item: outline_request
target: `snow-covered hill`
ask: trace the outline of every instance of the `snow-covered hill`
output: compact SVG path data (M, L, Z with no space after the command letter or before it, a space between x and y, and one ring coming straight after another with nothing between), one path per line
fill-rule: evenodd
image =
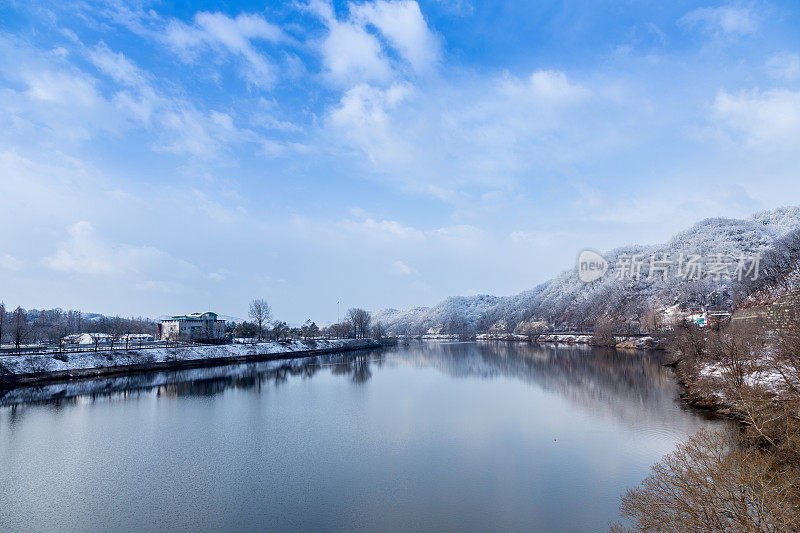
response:
M562 327L582 328L591 326L600 317L621 317L630 321L642 320L644 315L654 309L661 310L672 307L689 310L708 305L729 305L739 296L743 288L734 275L712 277L705 275L696 280L678 277L678 258L699 255L702 272L709 273L718 254L735 263L729 267L734 274L737 260L743 257L751 259L769 249L776 240L800 228L800 207L786 207L771 211L761 212L745 219L712 218L703 221L676 235L664 244L649 246L626 246L602 254L609 264L619 266L636 253L643 258L639 280L626 276L619 280L613 271L603 278L588 284L579 280L575 266L531 290L507 297L484 295L468 297L451 297L432 307L419 307L406 310L387 309L373 313L373 320L382 322L393 334L403 333L481 331L504 325L510 331L526 323L543 322ZM650 276L650 256L675 261L666 277L654 269L654 275Z

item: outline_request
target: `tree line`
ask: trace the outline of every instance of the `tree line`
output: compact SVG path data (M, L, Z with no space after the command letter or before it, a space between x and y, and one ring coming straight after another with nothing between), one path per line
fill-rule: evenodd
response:
M272 309L267 300L259 298L251 301L248 314L249 319L235 324L228 324L229 333L232 337L259 340L271 340L329 338L366 338L370 337L380 339L386 336L386 331L382 323L378 322L373 325L371 314L362 308L352 308L347 311L345 320L321 328L309 318L301 327L290 327L282 320L273 319Z
M84 333L104 333L112 343L127 334L155 334L156 328L155 322L148 318L138 317L134 318L110 317L93 314L86 317L81 311L71 310L65 311L59 308L44 310L31 309L27 310L20 306L8 311L4 303L0 302L0 344L11 344L18 352L23 345L32 344L52 344L61 345L69 335Z
M104 335L95 337L95 343L104 342L112 345L123 340L127 343L130 334L149 334L155 337L157 330L155 321L145 317L125 318L118 316L110 317L94 314L86 314L76 310L63 310L59 308L46 310L28 309L18 306L12 310L7 309L4 303L0 302L0 345L11 345L18 351L24 346L30 344L50 344L60 346L72 335L84 333ZM260 341L267 340L329 338L383 338L386 334L385 329L380 322L373 324L370 313L360 308L352 308L347 311L345 320L323 327L318 326L311 318L300 327L290 327L285 321L274 319L271 307L265 299L254 299L249 306L248 320L226 324L226 336L251 339Z

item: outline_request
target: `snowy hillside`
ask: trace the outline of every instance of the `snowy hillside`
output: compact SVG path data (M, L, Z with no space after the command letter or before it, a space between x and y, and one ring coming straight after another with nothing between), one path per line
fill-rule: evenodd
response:
M703 221L680 233L662 245L622 247L602 254L612 268L603 278L589 283L579 281L576 265L533 289L513 296L499 297L484 295L469 297L451 297L430 308L421 307L402 311L390 309L373 313L373 320L383 322L390 332L416 334L428 331L446 333L456 333L464 331L483 331L504 326L509 331L518 330L527 323L543 322L561 327L579 328L590 327L600 317L621 318L630 321L641 321L650 310L663 310L677 305L679 309L690 310L702 306L729 305L740 295L743 287L736 277L737 260L748 259L747 267L752 267L754 257L767 251L776 240L792 231L800 229L800 207L788 207L756 214L746 219L711 218ZM620 276L620 266L636 254L640 254L641 262L639 275ZM701 276L680 275L681 261L693 255L701 256L696 260ZM651 254L656 260L673 261L667 272L656 270L650 275ZM710 275L714 270L714 263L722 263L720 256L731 263L725 266L732 275Z

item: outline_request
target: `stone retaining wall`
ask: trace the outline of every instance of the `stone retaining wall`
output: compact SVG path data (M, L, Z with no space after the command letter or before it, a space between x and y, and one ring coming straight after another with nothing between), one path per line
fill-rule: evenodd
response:
M770 330L784 332L794 329L797 325L798 310L800 310L800 290L796 290L788 293L778 299L772 305L757 306L744 309L738 309L734 311L731 320L737 322L745 322L756 321Z

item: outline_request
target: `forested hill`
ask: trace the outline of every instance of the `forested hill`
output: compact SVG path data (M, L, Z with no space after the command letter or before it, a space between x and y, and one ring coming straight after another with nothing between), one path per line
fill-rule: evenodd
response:
M751 283L738 282L736 274L737 263L743 256L749 260L759 254L767 258L776 257L775 248L800 235L800 207L787 207L769 211L761 212L745 219L713 218L705 220L677 234L665 243L659 245L622 247L602 254L612 268L603 278L586 284L578 278L576 265L556 277L520 294L504 297L481 295L466 297L451 297L432 307L419 307L406 310L386 309L373 313L373 320L382 322L393 334L432 332L453 333L494 330L519 331L544 323L561 328L587 328L602 318L622 320L635 325L655 315L665 318L677 311L691 311L707 306L729 306L752 290ZM679 258L687 259L693 255L699 256L699 276L679 276ZM618 275L620 270L637 253L643 258L638 278ZM650 276L650 256L662 261L663 269L671 261L666 277L660 269ZM720 262L732 261L728 267L732 275L712 275ZM763 259L758 271L764 268Z

